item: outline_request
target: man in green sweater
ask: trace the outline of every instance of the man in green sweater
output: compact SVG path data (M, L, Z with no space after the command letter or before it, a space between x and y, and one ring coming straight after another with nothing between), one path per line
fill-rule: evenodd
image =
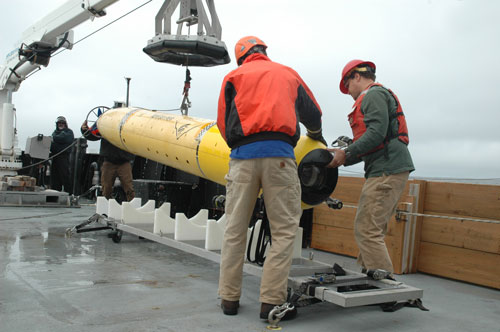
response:
M358 264L365 270L382 269L393 273L393 266L384 239L389 221L405 188L410 172L415 169L407 146L409 142L407 125L401 106L397 97L393 92L375 81L375 64L369 61L352 60L344 67L340 84L340 89L342 93L351 95L355 101L352 112L347 116L353 133L353 142L343 149L327 149L335 155L328 167L348 166L363 161L366 181L362 189L354 224L355 238L359 248Z

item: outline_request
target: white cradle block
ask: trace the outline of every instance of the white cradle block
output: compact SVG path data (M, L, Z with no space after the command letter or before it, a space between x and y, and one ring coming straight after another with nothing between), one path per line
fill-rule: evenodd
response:
M196 215L189 219L191 222L197 225L201 226L206 227L208 218L208 210L204 209L201 209Z
M176 213L175 224L174 239L179 241L194 240L204 240L206 235L206 231L208 215L208 210L203 209L198 212L198 214L189 219L182 213Z
M171 204L165 201L159 208L155 210L153 232L156 234L171 234L175 232L175 219L170 217Z
M130 202L133 207L136 208L136 209L141 207L142 203L142 198L138 197L134 197L136 198L133 198Z
M136 204L131 202L133 202L133 200L130 202L132 206L134 206L138 212L154 212L155 208L155 200L148 200L148 202L142 206L141 206L138 208L137 208L132 204Z
M96 202L96 213L100 215L107 215L108 213L108 200L103 196L98 196Z
M115 219L113 220L121 221L122 217L122 208L120 204L114 199L109 199L108 202L108 215L107 213L108 218Z
M209 219L207 223L205 242L205 250L221 250L222 246L223 238L226 225L226 218L225 213L218 221Z
M144 206L139 208L135 208L131 202L122 202L122 219L124 224L154 224L155 211L154 213L155 201L150 199Z

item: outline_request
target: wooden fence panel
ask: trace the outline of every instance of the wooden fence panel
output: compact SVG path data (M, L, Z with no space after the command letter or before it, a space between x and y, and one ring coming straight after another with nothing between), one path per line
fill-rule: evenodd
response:
M440 213L449 215L474 216L479 218L492 219L500 219L500 186L457 183L433 182L428 182L425 197L425 213Z
M441 244L450 246L487 252L496 254L500 254L500 225L491 223L485 223L470 221L463 221L429 217L425 217L423 223L422 228L421 241L438 244Z
M479 251L425 242L421 242L419 262L418 270L422 272L464 281L500 289L500 255Z
M312 231L312 236L311 247L317 249L349 256L356 257L360 253L354 238L354 233L353 229L314 224Z
M313 219L314 224L336 227L351 229L353 229L356 210L355 208L349 208L345 207L339 210L333 210L324 204L323 204L314 208ZM357 203L348 203L344 202L344 204L354 205Z
M394 216L389 222L386 242L396 273L419 271L496 288L500 288L500 224L418 216L412 219L412 228L405 228L409 225L404 222L396 222ZM437 182L429 182L421 180L410 180L400 201L414 203L411 211L425 214L476 219L500 220L500 186ZM345 207L340 210L331 210L325 204L314 208L311 247L340 254L356 257L359 251L354 239L354 220L356 209ZM332 196L343 201L345 205L357 206L364 179L352 177L340 177L338 185ZM407 238L410 230L412 243L405 243L405 233ZM410 184L419 186L410 191ZM409 255L405 257L405 251L410 251Z
M365 180L364 178L352 177L339 177L337 185L334 192L332 196L334 198L339 199L344 202L353 202L357 204L363 184L364 184Z
M476 221L454 220L427 216L423 218L422 226L420 252L417 267L418 271L442 276L496 288L500 288L500 224ZM461 217L473 219L487 219L500 220L500 186L458 183L428 182L426 186L424 214L433 215L442 215L448 217Z

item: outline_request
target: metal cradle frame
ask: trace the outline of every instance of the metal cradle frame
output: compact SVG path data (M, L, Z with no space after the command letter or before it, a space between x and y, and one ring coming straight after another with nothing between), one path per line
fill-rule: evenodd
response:
M332 303L342 307L353 307L402 301L411 301L420 300L423 295L423 290L402 283L387 279L376 280L363 273L343 269L344 275L335 275L334 267L330 265L310 259L302 258L293 258L288 283L291 292L296 294L299 290L302 297L309 298L309 303L324 301ZM204 248L204 241L176 241L173 234L153 234L153 225L126 225L118 221L96 214L83 224L68 229L67 233L70 237L73 232L78 233L87 231L81 226L89 226L92 221L106 226L93 228L91 230L103 230L108 229L113 231L112 237L114 242L120 242L122 233L126 232L206 259L220 264L220 251L209 251ZM244 272L258 277L262 276L262 266L246 262L244 266ZM330 280L322 282L319 275L331 275ZM301 303L308 303L305 299Z

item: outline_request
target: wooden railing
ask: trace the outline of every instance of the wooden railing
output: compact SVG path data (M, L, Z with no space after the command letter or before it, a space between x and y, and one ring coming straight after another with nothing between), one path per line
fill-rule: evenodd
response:
M402 213L399 222L394 215L390 221L386 238L386 242L396 274L422 272L500 289L500 223L482 222L478 220L500 220L500 186L411 180L407 185L398 209L408 211L410 215ZM335 253L356 257L359 251L354 239L353 228L357 205L364 179L352 177L340 177L337 187L332 197L343 201L345 207L340 210L331 210L325 205L314 207L311 247ZM450 219L452 218L476 219L476 221ZM425 216L415 216L421 213Z

